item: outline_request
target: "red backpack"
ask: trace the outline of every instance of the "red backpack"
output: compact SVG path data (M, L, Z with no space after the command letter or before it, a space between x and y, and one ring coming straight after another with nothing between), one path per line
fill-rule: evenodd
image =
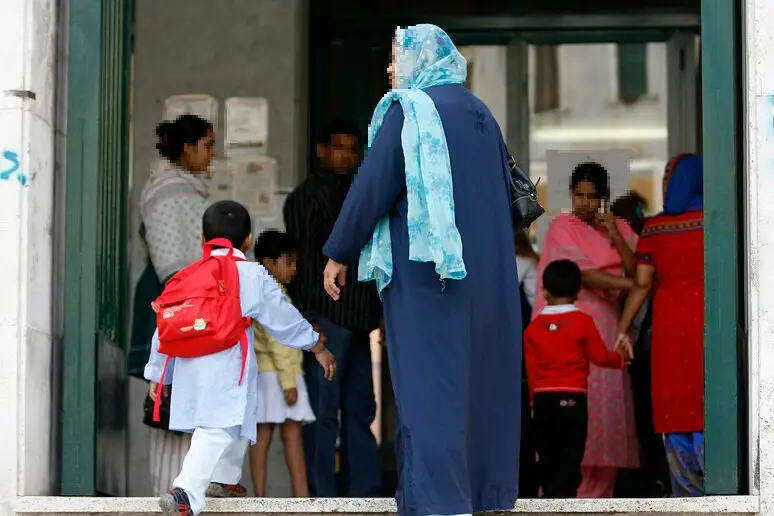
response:
M248 350L246 329L251 326L251 318L243 317L240 300L240 284L236 262L243 260L234 256L234 248L228 239L216 238L203 245L202 259L179 271L167 283L161 295L151 305L156 314L160 353L167 355L154 406L154 421L160 421L160 405L163 380L169 361L173 358L194 358L221 352L240 343L242 354L242 364L238 384L243 380ZM213 246L228 248L228 254L220 256L211 256Z

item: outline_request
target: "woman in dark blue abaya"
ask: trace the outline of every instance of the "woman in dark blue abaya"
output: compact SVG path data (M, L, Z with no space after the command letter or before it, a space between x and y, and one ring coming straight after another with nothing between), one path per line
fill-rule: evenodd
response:
M397 456L399 467L398 507L400 516L463 515L475 511L512 509L518 493L521 368L521 318L504 146L500 129L486 106L464 87L467 64L444 31L432 25L419 25L397 30L390 70L393 88L376 107L369 131L369 153L363 162L323 253L330 258L325 274L325 288L335 300L341 293L344 267L357 264L360 281L375 280L384 302L388 357L398 412Z

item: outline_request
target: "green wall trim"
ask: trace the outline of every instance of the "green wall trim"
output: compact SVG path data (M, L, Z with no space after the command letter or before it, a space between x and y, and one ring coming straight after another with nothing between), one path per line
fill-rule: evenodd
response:
M705 232L705 481L707 495L736 494L740 492L740 455L738 363L739 263L738 232L739 224L738 187L741 174L737 144L737 75L736 62L738 42L736 28L739 18L733 2L720 0L702 0L701 9L702 35L702 84Z
M639 100L643 97L648 94L648 49L647 43L620 43L616 46L617 54L617 69L618 91L618 99L625 103L633 103Z
M63 327L62 417L61 495L93 495L95 490L96 452L95 431L96 427L95 408L96 399L95 374L97 359L95 334L97 325L96 270L99 199L98 165L99 161L99 121L101 0L81 0L71 3L69 14L67 113L67 133L65 185L65 267Z
M513 36L517 33L524 31L609 30L698 30L700 26L699 16L690 12L674 12L666 14L642 13L614 14L589 14L506 16L430 16L422 22L436 24L449 33L456 32L505 32ZM393 34L396 27L416 24L418 20L409 16L382 15L378 16L354 16L345 15L332 17L326 27L326 32L332 37L343 37L348 35Z

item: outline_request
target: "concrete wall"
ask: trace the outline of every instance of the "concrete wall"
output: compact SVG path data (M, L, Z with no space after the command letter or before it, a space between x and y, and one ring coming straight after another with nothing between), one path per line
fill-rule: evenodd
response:
M749 385L751 438L750 443L750 455L753 460L750 474L754 491L760 496L760 514L774 514L774 345L774 276L770 273L774 266L774 193L774 31L770 30L774 22L774 4L769 0L745 0L745 31L744 46L745 94L742 100L746 109L746 132L743 147L739 149L740 156L746 159L747 193L746 198L747 244L746 267L749 277L747 296L749 324L749 348L751 380Z
M192 93L211 94L221 101L219 128L224 127L222 101L231 96L263 96L270 102L270 129L268 152L279 159L280 167L279 187L292 187L305 175L307 147L306 55L307 35L305 1L298 0L136 0L133 111L133 167L131 201L132 217L132 286L144 267L145 252L136 237L139 226L138 202L141 189L149 174L150 162L156 158L154 129L161 117L164 99L172 95ZM132 380L130 410L130 496L149 495L147 455L147 432L139 422L144 382ZM272 470L269 475L269 493L274 496L290 495L289 483L284 468L281 446L278 439L273 451ZM222 139L219 139L218 152L222 153Z
M0 146L0 241L4 245L0 257L0 342L4 348L0 363L0 412L3 416L0 428L0 515L13 511L13 501L18 494L51 494L51 468L52 330L52 221L53 211L56 29L57 19L56 0L3 0L0 4Z

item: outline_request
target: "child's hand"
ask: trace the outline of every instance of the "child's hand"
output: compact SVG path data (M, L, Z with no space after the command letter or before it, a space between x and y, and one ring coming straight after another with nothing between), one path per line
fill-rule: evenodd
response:
M327 336L324 332L319 325L315 324L312 325L314 331L318 333L319 336L318 343L326 344L324 343L327 342Z
M633 360L633 347L630 339L628 335L624 334L620 334L617 338L614 350L622 354L627 364Z
M625 345L625 346L621 351L624 357L625 362L626 362L628 366L633 360L634 356L632 347L630 343L629 343Z
M293 406L297 403L298 397L298 392L297 388L292 388L284 390L284 397L285 401L288 406Z
M321 365L324 371L324 377L329 380L332 380L336 373L337 364L335 358L331 352L323 346L325 345L319 342L312 350L318 363Z
M158 385L158 382L150 382L149 389L149 395L152 401L156 401ZM169 386L165 384L162 388L162 396L165 397L169 396Z

